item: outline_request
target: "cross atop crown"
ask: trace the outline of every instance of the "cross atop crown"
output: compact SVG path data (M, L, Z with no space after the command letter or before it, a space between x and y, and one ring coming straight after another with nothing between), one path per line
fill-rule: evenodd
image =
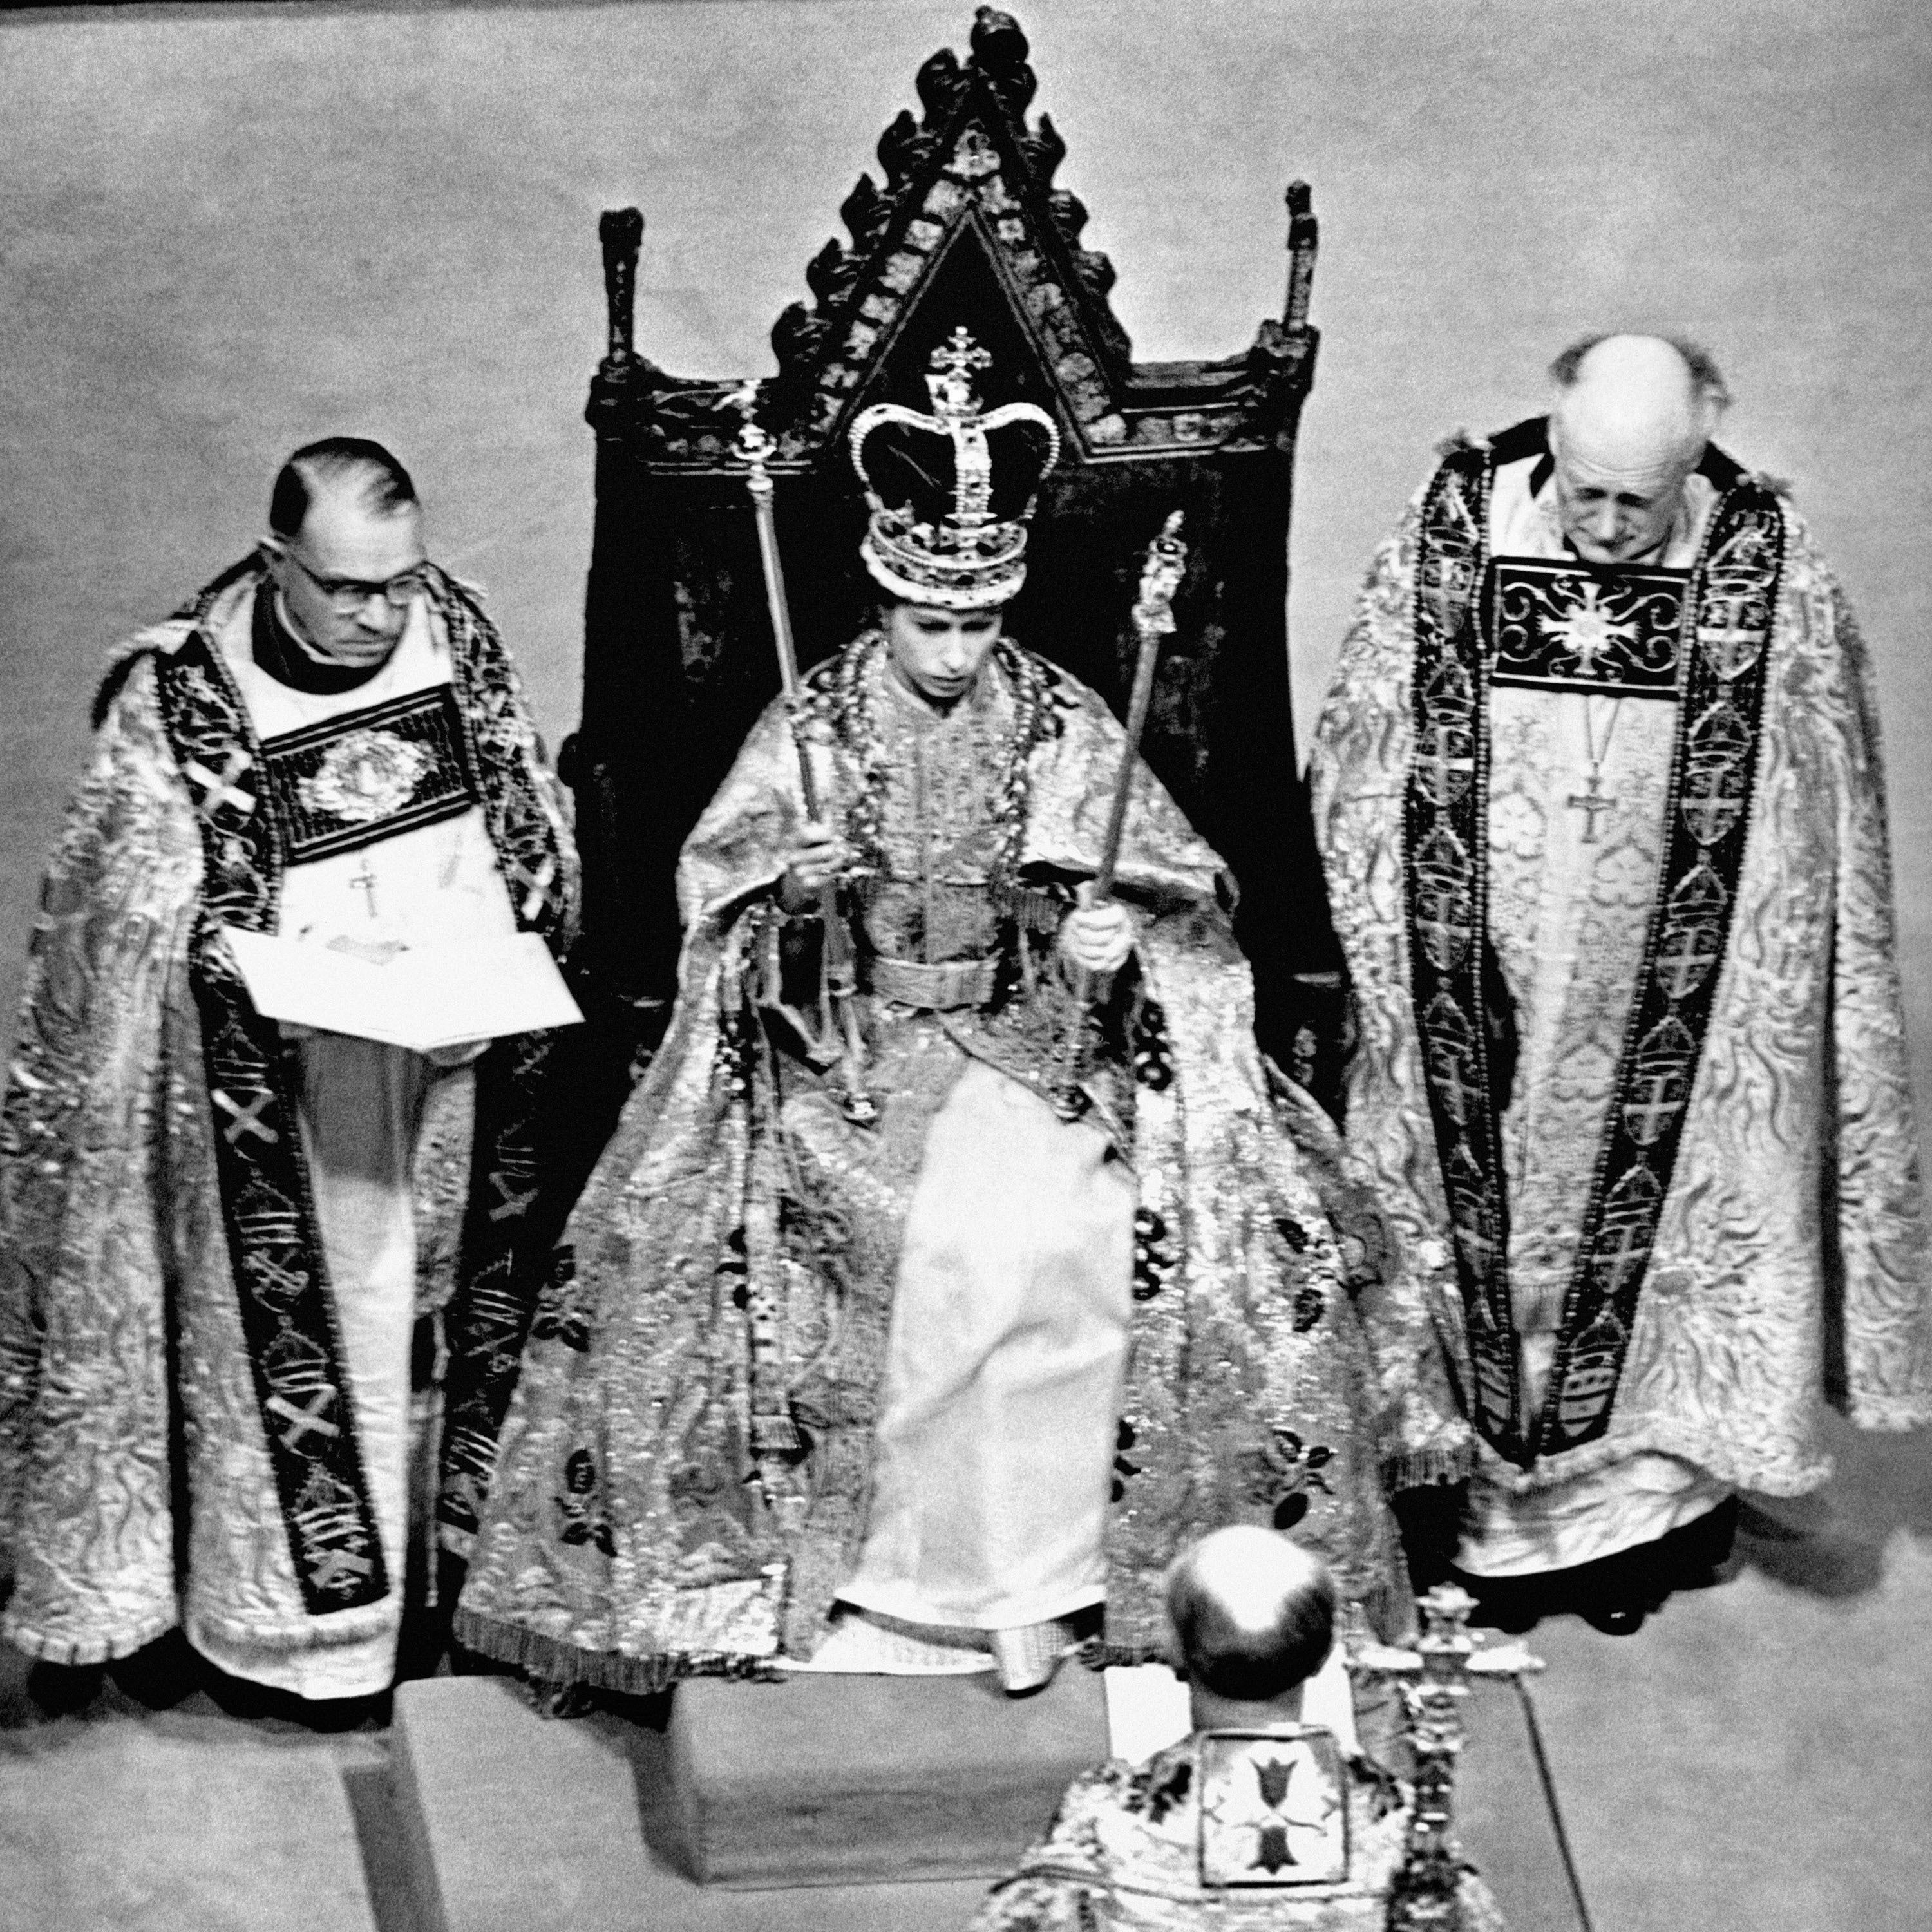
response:
M932 353L927 381L935 414L943 420L976 416L980 406L972 378L980 371L992 367L992 356L976 341L963 324Z

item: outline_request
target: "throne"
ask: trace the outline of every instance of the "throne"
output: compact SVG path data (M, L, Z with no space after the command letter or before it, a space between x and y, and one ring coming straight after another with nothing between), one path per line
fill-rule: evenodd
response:
M1326 1100L1336 1091L1343 986L1292 733L1285 608L1294 440L1318 341L1306 319L1317 233L1306 184L1290 185L1287 301L1244 352L1216 361L1138 363L1106 298L1115 274L1107 257L1080 245L1087 209L1054 178L1066 150L1048 116L1028 119L1036 87L1026 37L1012 16L980 7L966 62L941 49L917 73L920 116L902 110L878 144L883 182L863 173L840 211L850 241L829 240L804 271L812 299L788 307L771 332L778 368L760 387L757 416L777 445L770 466L799 656L808 666L862 628L877 594L858 559L866 506L847 455L846 432L859 410L880 400L923 406L928 358L962 324L992 354L982 402L1028 400L1053 415L1064 445L1031 525L1028 582L1008 613L1008 629L1124 707L1136 652L1130 612L1147 543L1181 508L1191 555L1155 686L1143 754L1240 881L1237 932L1256 969L1262 1044ZM563 748L585 866L585 926L578 962L593 1047L608 1070L653 1045L675 990L680 929L672 884L678 848L778 681L753 518L733 445L745 380L675 377L635 350L632 299L644 220L631 208L602 217L610 337L586 412L597 437L596 531L588 592L583 724ZM575 1088L597 1112L595 1080Z

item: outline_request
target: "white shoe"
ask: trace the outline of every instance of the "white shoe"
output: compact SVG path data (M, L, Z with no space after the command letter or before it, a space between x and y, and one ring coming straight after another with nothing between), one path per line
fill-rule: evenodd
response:
M831 1673L901 1676L946 1676L983 1673L994 1667L979 1632L943 1627L912 1624L847 1606L835 1612L831 1630L817 1646L809 1660L782 1659L780 1667Z
M1030 1624L993 1629L987 1632L1003 1688L1009 1696L1023 1696L1042 1689L1052 1680L1063 1658L1078 1648L1070 1619L1054 1619Z

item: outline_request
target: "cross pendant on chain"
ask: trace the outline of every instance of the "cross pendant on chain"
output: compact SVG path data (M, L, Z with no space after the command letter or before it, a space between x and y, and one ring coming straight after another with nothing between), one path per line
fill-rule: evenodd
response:
M365 892L369 915L372 919L376 918L375 890L377 881L365 851L360 870L347 881L352 887Z
M1598 843L1598 814L1610 810L1620 802L1616 796L1602 794L1602 782L1600 769L1594 764L1586 778L1586 792L1570 794L1564 802L1569 808L1582 811L1586 815L1586 824L1581 842L1588 845Z

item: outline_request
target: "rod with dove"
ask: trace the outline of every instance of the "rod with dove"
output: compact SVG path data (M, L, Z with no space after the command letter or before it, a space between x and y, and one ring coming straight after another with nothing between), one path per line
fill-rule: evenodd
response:
M752 383L730 398L744 415L744 424L734 445L734 454L747 466L746 486L754 507L768 608L782 683L798 757L802 811L807 820L818 820L822 805L806 740L800 680L776 530L773 484L768 466L778 447L775 440L754 419L757 386ZM831 1028L838 1037L843 1113L856 1124L872 1126L878 1119L878 1108L864 1085L865 1050L856 1007L856 969L853 936L839 905L837 880L828 878L818 891L824 952L824 982Z

